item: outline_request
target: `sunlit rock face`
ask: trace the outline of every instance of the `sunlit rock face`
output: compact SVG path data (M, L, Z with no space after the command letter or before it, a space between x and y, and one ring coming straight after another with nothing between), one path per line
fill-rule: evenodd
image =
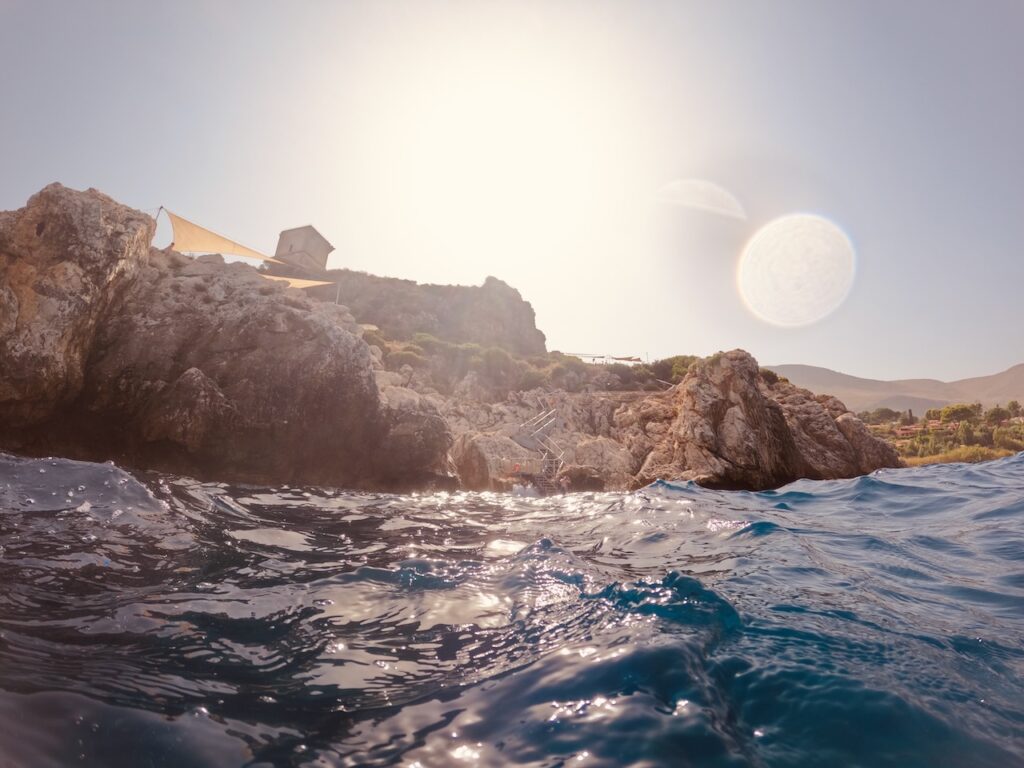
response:
M555 415L548 436L563 456L562 475L574 490L622 490L641 487L658 479L692 480L708 487L759 490L777 487L800 478L832 479L856 476L881 468L901 466L898 455L889 444L875 437L837 398L817 395L760 371L756 359L737 349L698 362L679 385L664 393L568 393L564 391L513 393L499 403L468 402L457 397L436 398L456 438L455 460L464 484L473 489L502 489L507 486L509 462L536 463L539 453L526 451L512 439L523 434L520 425L539 413L550 411Z
M421 482L443 468L451 437L435 408L413 392L380 394L374 374L374 359L346 308L313 300L298 291L261 278L251 267L213 257L190 258L149 248L154 221L93 190L81 193L51 184L23 209L0 217L0 426L0 448L96 459L112 458L130 464L219 479L261 482L302 482L375 487Z
M694 365L675 391L657 397L660 409L645 403L616 413L619 438L630 445L636 457L644 457L635 477L638 485L661 479L693 480L708 487L758 490L777 487L801 478L832 479L857 476L877 469L902 465L894 447L875 437L835 397L814 395L783 380L762 376L756 360L742 349L712 356Z

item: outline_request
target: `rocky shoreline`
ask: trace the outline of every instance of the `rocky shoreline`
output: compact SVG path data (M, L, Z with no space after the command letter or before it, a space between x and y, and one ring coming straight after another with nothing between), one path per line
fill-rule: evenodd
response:
M449 396L416 385L411 376L384 369L381 348L365 343L361 326L348 310L263 278L251 267L212 256L195 259L151 247L155 221L92 189L81 193L54 183L32 197L22 210L0 213L0 451L96 460L234 482L316 484L369 489L402 490L442 486L501 490L541 456L521 425L546 412L544 437L559 451L558 478L576 489L629 489L661 478L695 481L711 487L765 489L801 478L845 478L901 463L890 445L876 438L835 398L811 393L761 371L750 354L737 350L702 360L670 391L655 393L512 392L494 403L465 381Z
M736 349L696 363L680 384L663 393L514 393L503 403L489 404L450 399L437 404L456 435L452 455L465 485L477 489L505 487L506 456L529 457L515 441L524 418L547 407L554 411L550 440L564 451L564 472L577 488L620 490L642 487L658 479L690 480L711 488L759 490L777 487L801 478L832 479L856 476L879 468L901 466L893 446L874 437L865 426L836 399L826 395L816 395L761 371L751 355Z

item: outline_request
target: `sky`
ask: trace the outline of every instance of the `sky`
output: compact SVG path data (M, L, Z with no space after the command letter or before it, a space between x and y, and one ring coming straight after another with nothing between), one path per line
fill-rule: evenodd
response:
M161 205L258 250L273 252L279 230L312 223L337 247L328 265L427 282L479 285L490 274L516 287L533 306L550 350L656 358L742 347L766 364L805 363L872 378L958 378L993 373L1024 361L1024 261L1019 250L1024 232L1024 45L1024 4L1010 0L689 2L187 2L160 3L0 0L0 210L15 209L49 182L97 190L152 214ZM770 225L796 213L828 226L825 240L850 246L839 255L847 282L817 262L791 261L782 272L763 260L812 242ZM820 296L821 268L839 305L803 324L780 324L800 290ZM723 195L739 204L739 216L668 193L681 184ZM162 216L155 245L171 241ZM765 288L765 274L783 278L786 285Z

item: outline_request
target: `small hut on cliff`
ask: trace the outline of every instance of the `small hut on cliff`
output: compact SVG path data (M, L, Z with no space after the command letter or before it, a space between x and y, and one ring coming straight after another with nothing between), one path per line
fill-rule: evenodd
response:
M281 231L274 258L278 261L291 265L310 272L321 273L325 271L328 255L334 250L334 246L328 241L311 225Z

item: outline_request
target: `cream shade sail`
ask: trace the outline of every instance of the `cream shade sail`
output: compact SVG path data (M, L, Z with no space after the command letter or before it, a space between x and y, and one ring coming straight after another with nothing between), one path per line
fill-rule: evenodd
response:
M249 257L275 263L281 262L195 224L165 209L172 225L174 241L172 245L179 252L215 253Z
M332 285L333 283L329 281L319 281L285 277L269 275L261 273L261 276L267 279L286 282L292 287L301 288L307 288L324 285Z

